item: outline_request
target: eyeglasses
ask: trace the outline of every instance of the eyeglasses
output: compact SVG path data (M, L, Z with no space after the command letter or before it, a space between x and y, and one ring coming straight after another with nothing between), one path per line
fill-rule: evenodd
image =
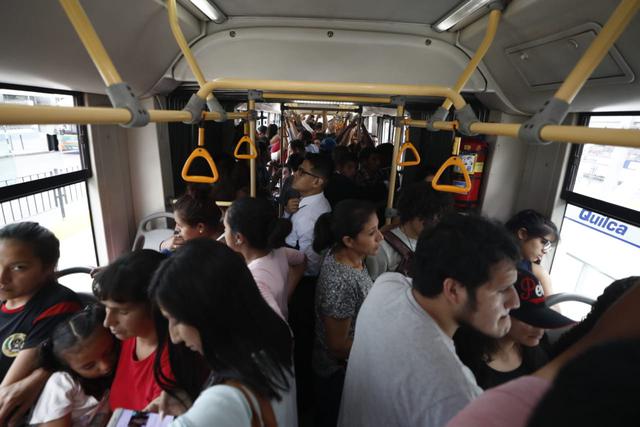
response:
M298 167L298 168L295 173L301 175L308 175L315 178L323 178L318 175L312 173L305 170L301 167Z
M544 252L548 252L551 248L554 242L553 242L542 237L541 238L541 242L543 245L543 250Z

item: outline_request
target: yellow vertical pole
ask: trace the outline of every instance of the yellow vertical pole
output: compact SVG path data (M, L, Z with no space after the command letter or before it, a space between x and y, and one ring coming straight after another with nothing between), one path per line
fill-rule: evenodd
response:
M393 208L394 197L396 182L398 164L397 159L401 143L403 131L403 126L400 122L404 115L404 104L400 103L397 107L396 116L399 118L395 127L394 142L394 146L391 169L390 172L387 205L387 212ZM387 215L386 220L387 225L391 223L391 217Z
M248 111L249 115L248 119L249 127L249 136L253 144L256 148L257 151L258 149L255 143L256 124L256 120L254 115L255 105L255 100L249 98L248 103ZM250 197L256 197L256 158L250 158ZM258 153L259 156L259 150Z
M104 82L108 86L122 82L122 80L95 30L81 5L78 0L60 0L60 3L77 33L87 51L99 72Z
M640 7L640 0L622 0L608 20L602 30L591 44L553 97L564 101L570 104L574 99L585 83L632 19Z

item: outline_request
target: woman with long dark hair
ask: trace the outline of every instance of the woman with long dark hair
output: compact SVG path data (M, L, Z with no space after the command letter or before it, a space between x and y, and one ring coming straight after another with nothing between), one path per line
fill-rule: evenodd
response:
M546 270L540 266L541 261L551 248L559 239L559 235L557 227L553 222L535 210L528 209L519 212L506 222L505 226L516 238L520 248L522 258L518 265L519 268L532 272L542 284L545 294L550 295L552 294L551 278Z
M291 230L291 222L287 219L278 218L274 207L266 199L252 198L242 198L235 201L228 210L224 218L226 244L231 248L242 254L265 301L285 320L288 316L288 302L296 286L304 274L305 266L305 257L303 253L285 246L285 239Z
M241 256L223 244L207 239L195 239L188 242L173 256L165 260L154 276L150 295L168 320L171 339L174 344L181 343L204 357L213 373L209 386L203 390L189 411L174 421L176 427L218 426L251 427L254 416L262 420L264 425L297 426L292 360L292 339L286 323L269 307L260 294L253 278Z
M364 264L365 257L375 255L379 248L382 236L378 229L378 221L375 206L369 202L349 199L338 203L333 212L322 214L315 225L313 248L318 254L329 248L322 264L316 288L315 311L316 311L315 338L313 357L313 367L316 378L318 393L317 421L320 426L336 425L347 360L352 345L358 312L373 283Z

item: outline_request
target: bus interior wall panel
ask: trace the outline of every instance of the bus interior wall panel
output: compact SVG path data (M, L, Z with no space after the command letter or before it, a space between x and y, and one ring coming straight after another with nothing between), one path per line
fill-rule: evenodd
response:
M512 47L566 32L569 29L587 25L602 27L618 4L618 1L607 2L575 0L565 0L560 2L553 0L536 0L534 1L513 1L507 7L492 46L485 56L482 67L499 85L506 97L517 109L531 114L543 105L554 93L554 89L541 90L530 87L518 72L505 51ZM640 38L640 13L636 15L614 45L621 59L628 67L629 76L624 77L629 83L620 82L592 84L588 82L572 103L571 111L578 112L600 111L604 108L615 110L623 110L636 109L640 98L640 83L637 78L640 71L640 52L637 48L637 42ZM486 16L461 31L458 44L465 49L475 50L483 37L487 21ZM549 68L555 68L557 61L563 62L562 52L549 53ZM519 60L526 61L528 55L523 55Z

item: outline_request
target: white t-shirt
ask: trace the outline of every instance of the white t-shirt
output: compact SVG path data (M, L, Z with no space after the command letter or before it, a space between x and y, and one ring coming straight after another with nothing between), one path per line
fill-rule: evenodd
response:
M71 413L72 425L76 427L90 426L100 418L104 419L104 424L108 421L110 413L108 402L108 391L99 402L95 397L85 394L80 385L68 372L56 372L48 380L31 414L29 424L39 424L56 420Z
M385 240L382 241L379 249L375 256L367 256L365 261L369 274L374 281L382 274L386 272L395 272L402 260L402 256ZM415 251L417 243L417 239L410 238L398 227L391 229L391 232L396 236L409 248Z
M442 427L467 404L482 392L469 369L462 364L455 352L453 341L418 304L413 296L410 279L398 273L385 273L377 279L360 309L354 340L349 359L343 392L338 426L343 427Z
M243 394L238 388L226 385L215 385L204 390L196 400L191 408L183 415L174 420L170 427L251 427L251 421L252 413L250 405ZM272 401L272 406L277 423L279 427L297 427L296 391L294 378L290 378L291 387L289 391L283 395L280 402ZM259 412L259 405L257 399L249 390L245 388L251 399L254 408Z
M302 252L289 248L284 247L271 251L268 255L251 261L248 266L265 300L271 305L271 301L275 302L277 308L271 307L286 320L288 317L288 289L287 289L289 270L290 266L301 265L304 261L305 257ZM267 292L269 296L264 296Z

